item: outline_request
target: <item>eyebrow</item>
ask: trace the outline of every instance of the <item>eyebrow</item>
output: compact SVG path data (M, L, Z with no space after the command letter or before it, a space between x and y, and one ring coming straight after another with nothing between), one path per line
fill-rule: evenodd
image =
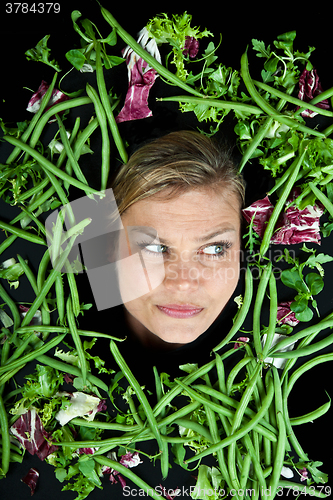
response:
M156 230L154 228L139 226L137 227L131 227L130 230L131 233L140 233L147 236L155 239L157 237L160 243L167 246L168 244L167 240L165 240L158 235ZM223 228L217 228L212 232L206 235L200 236L194 239L196 242L200 243L204 242L228 232L236 232L235 228L229 227Z

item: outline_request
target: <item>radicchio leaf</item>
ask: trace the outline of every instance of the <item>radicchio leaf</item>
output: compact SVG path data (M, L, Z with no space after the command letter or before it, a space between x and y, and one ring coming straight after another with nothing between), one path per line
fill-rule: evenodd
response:
M36 454L42 461L50 454L57 450L58 447L50 443L52 435L45 430L38 414L35 408L32 408L25 413L11 426L10 431L18 440L27 451L32 455Z
M38 470L34 468L30 468L30 469L26 475L21 479L22 482L28 485L31 491L31 496L34 494L37 484L39 478L39 474Z
M323 213L323 209L317 205L311 206L310 205L301 210L296 205L291 205L281 214L276 224L274 233L271 239L271 243L276 244L283 244L287 245L305 242L312 242L320 244L320 226L319 219ZM243 215L249 223L253 217L253 229L262 239L268 222L274 208L267 195L264 199L256 201L250 206L243 210ZM288 206L299 194L299 188L295 188L286 203Z
M129 84L124 106L116 118L116 123L146 118L153 115L148 106L148 99L150 90L158 75L156 71L152 68L130 48L127 46L122 55L126 58L126 63L128 71L128 78ZM160 62L160 55L156 43L154 39L149 40L145 27L139 34L138 42L152 55Z
M305 68L302 73L299 79L299 89L298 98L305 102L309 102L318 95L322 93L323 91L316 69L313 69L309 71ZM323 109L330 109L329 101L325 98L324 100L316 104L317 107ZM301 112L301 116L306 117L312 118L318 114L314 111L308 110L308 109Z

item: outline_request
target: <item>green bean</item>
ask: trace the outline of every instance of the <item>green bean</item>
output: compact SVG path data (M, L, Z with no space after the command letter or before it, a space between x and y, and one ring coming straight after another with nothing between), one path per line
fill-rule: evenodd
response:
M0 375L0 386L2 386L9 380L19 371L21 370L22 366L18 366L17 368L10 370L2 375L1 377Z
M116 122L113 113L106 87L103 72L100 50L100 44L96 42L95 46L96 54L96 74L97 84L102 104L104 108L105 112L114 141L119 153L123 163L127 163L128 157L127 153Z
M65 134L68 141L68 144L71 149L72 144L75 140L80 127L80 117L77 117L75 121L74 125L69 138L67 138L67 133ZM60 168L67 155L67 152L65 147L64 147L60 154L58 159L56 163L57 168ZM67 159L65 169L68 174L71 175L72 173L72 166L70 161L68 157ZM74 157L76 162L78 158Z
M200 391L206 394L208 394L224 403L226 405L228 405L234 408L238 408L239 404L239 401L235 400L229 396L226 395L210 387L201 384L197 384L192 386L192 388ZM262 424L264 426L270 431L269 438L272 441L276 441L276 438L274 436L277 432L275 428L266 421L263 421ZM252 418L257 414L248 407L245 410L245 415L246 415Z
M33 340L36 340L36 334L34 331L30 336L25 339L21 344L14 352L10 358L8 359L6 363L2 363L2 365L6 364L10 364L13 361L21 356L25 350Z
M106 188L108 180L110 168L110 144L108 131L107 126L107 120L105 111L101 103L97 93L95 89L87 83L86 90L88 95L92 101L94 105L97 118L100 126L102 139L102 153L101 176L101 191L104 191Z
M230 371L227 381L226 386L226 394L229 396L232 390L233 383L235 378L242 369L242 368L248 364L248 363L253 361L253 357L251 356L247 356L242 359L235 365L233 367Z
M274 337L276 325L277 317L277 309L278 305L277 300L277 293L276 280L272 271L269 277L269 292L270 298L269 321L269 325L267 331L266 341L262 353L263 359L265 359L272 343Z
M250 468L251 464L251 457L250 453L247 453L244 458L242 472L241 470L240 485L240 489L244 490L245 488L246 490L247 481L249 477Z
M81 426L92 428L97 428L116 431L125 432L129 431L134 432L140 430L140 426L136 424L132 425L123 424L107 422L97 421L98 420L88 421L83 418L76 417L71 420L71 424Z
M262 468L261 464L258 458L254 447L249 435L246 435L243 437L243 441L251 457L251 458L253 465L254 471L256 475L261 488L262 493L263 492L267 490L266 485L265 477ZM254 488L256 493L257 499L259 490L258 483L256 488ZM256 490L257 487L257 492Z
M43 354L44 355L40 355L35 359L39 362L49 366L63 372L68 373L75 376L81 376L81 370L77 367L55 359L47 356ZM108 391L108 386L102 381L95 376L88 372L87 376L87 380L92 384L98 387L103 390L107 393Z
M247 162L252 156L255 151L265 137L266 137L267 133L273 122L273 118L269 116L265 120L256 133L243 155L239 165L238 166L238 171L241 172Z
M166 443L162 441L161 436L158 429L156 420L151 407L149 404L147 399L137 380L133 375L130 369L124 359L121 355L117 346L112 340L110 343L110 348L116 362L124 374L130 384L134 390L142 406L147 417L148 422L153 433L158 443L161 454L161 465L162 477L166 479L168 472L168 448Z
M327 337L316 343L302 348L298 348L294 350L283 353L277 352L272 355L273 358L286 358L291 359L309 355L331 345L333 341L333 333Z
M51 83L41 102L39 110L35 113L26 130L22 133L21 139L24 143L27 141L35 126L38 121L43 113L51 97L55 84L57 77L57 73L55 73ZM20 148L16 147L7 159L6 163L9 164L14 162L20 151Z
M130 35L123 29L109 11L103 7L101 7L101 12L106 21L113 27L126 44L130 46L136 54L144 60L164 78L189 93L197 96L202 97L201 93L184 82L175 75L168 70L161 64L151 55Z
M98 127L98 120L99 119L95 118L85 127L85 129L81 131L75 142L74 147L74 154L76 159L80 158L79 157L83 146L87 140Z
M61 272L59 272L55 280L55 292L56 296L57 308L59 320L61 324L64 324L65 312L64 290L63 285L63 281Z
M76 281L71 267L69 263L65 263L65 266L67 279L69 286L72 303L73 312L76 318L79 314L81 309L80 304L78 290L76 283Z
M309 109L318 113L319 114L331 117L333 117L333 112L325 109L320 108L312 104L312 101L308 102L305 102L299 99L289 95L279 90L264 83L259 81L253 80L254 85L270 93L302 108L299 112L302 112L302 110ZM317 102L321 102L324 98L317 96ZM330 97L332 94L332 89L330 89Z
M270 357L278 351L282 350L301 339L301 338L308 337L314 333L317 334L324 329L329 328L333 326L333 317L331 313L316 324L307 327L293 335L291 335L279 342L276 346L272 347L267 356Z
M292 373L292 374L287 385L287 396L289 395L293 387L293 386L300 376L306 371L310 369L318 364L328 361L332 361L333 359L333 353L328 353L330 354L325 354L318 356L315 358L310 360L303 365Z
M10 343L9 338L6 338L3 344L2 345L0 365L1 366L5 365L8 361L8 358L10 350ZM3 383L0 387L0 396L2 396L4 389L4 385Z
M15 241L17 237L15 234L10 234L12 235L8 237L7 235L6 239L0 244L0 255Z
M271 190L267 192L267 196L270 196L286 182L294 168L298 161L297 157L285 171L282 176L278 178L275 182L275 184Z
M302 424L306 423L311 422L316 419L323 415L330 409L331 405L331 401L329 401L315 410L299 417L296 417L290 418L290 422L292 426L302 425Z
M182 386L185 391L191 396L191 398L209 407L214 411L220 415L223 415L229 418L233 419L235 416L235 412L206 398L204 396L180 381L176 380L177 383ZM264 435L269 439L276 442L276 437L271 431L259 424L255 428L257 432ZM235 404L231 405L238 409L240 405ZM256 413L252 412L253 418L256 418ZM245 411L248 412L248 408L246 408Z
M16 304L6 291L0 283L0 296L2 300L6 303L12 313L14 326L14 330L17 329L21 321L21 318Z
M11 362L4 366L0 367L0 374L1 374L7 371L15 369L22 366L48 351L60 343L67 334L63 334L57 336L43 345L42 347L38 348L31 352L23 356L19 359Z
M240 309L237 314L236 318L232 327L229 332L223 340L215 347L213 349L214 352L217 351L226 345L238 331L241 327L248 313L251 304L253 292L253 278L251 270L249 267L247 267L245 277L245 291L244 296L243 303Z
M26 200L26 199L34 196L35 195L39 195L43 190L49 183L49 178L45 178L37 184L35 186L24 192L17 198L17 203L21 203Z
M31 148L35 148L44 128L52 116L59 114L64 111L84 105L91 104L91 100L87 96L83 97L80 97L61 102L54 105L50 108L43 114L38 122L32 135L29 144Z
M183 418L178 418L172 422L175 424L183 427L187 429L190 429L202 436L206 438L210 443L213 443L212 435L206 427L195 421L189 419ZM186 439L189 440L189 438ZM192 440L192 435L191 438Z
M269 485L270 493L269 498L274 499L275 497L284 461L286 446L286 428L285 421L283 413L283 407L281 385L280 379L278 373L277 368L272 366L274 382L275 400L275 409L277 421L277 426L279 431L278 440L274 461L272 474L270 480Z
M215 453L219 449L228 446L239 439L243 437L258 424L265 414L273 399L274 391L273 383L271 383L268 390L261 407L259 411L256 413L255 417L248 422L239 429L231 434L231 435L225 438L218 443L211 446L205 450L194 456L186 460L186 463L190 463L194 461L199 460L205 456ZM254 374L254 381L259 373L259 372Z
M42 245L46 245L46 243L44 239L23 229L17 228L13 226L2 221L0 221L0 228L6 231L10 232L17 237L24 239L36 244Z
M3 402L2 395L0 395L0 423L2 442L2 465L1 467L3 476L6 476L9 468L10 454L10 437L9 432L8 419L4 404Z
M270 116L281 123L286 125L291 128L295 128L307 134L314 135L320 137L324 137L324 134L321 133L314 129L312 129L303 125L298 121L281 114L266 101L258 92L250 76L249 71L247 53L246 51L241 58L241 74L245 85L252 98L259 107Z
M77 237L73 236L68 244L66 248L57 261L56 266L52 270L43 285L38 296L37 296L23 320L20 326L25 326L29 324L37 310L44 300L44 299L52 286L57 276L59 271L62 267L67 258L69 253L71 250L73 245L76 238Z
M36 282L38 291L36 294L37 297L45 282L45 278L46 270L50 260L50 254L49 249L47 249L44 254L40 262L37 274L37 278ZM42 302L42 309L48 313L49 315L49 308L47 303L46 296ZM46 324L50 324L50 323L49 319L46 323ZM44 317L43 319L43 324L44 322Z
M263 255L267 252L274 229L279 216L283 208L297 177L299 171L301 167L305 154L305 149L297 161L294 169L285 185L283 190L278 201L275 206L267 224L263 238L260 248L260 255L264 256Z
M179 102L190 103L198 105L212 106L221 109L230 109L241 112L251 113L257 115L262 114L262 110L259 107L235 101L229 101L216 99L203 96L199 97L195 97L183 95L179 96L170 96L157 99L160 101Z
M84 386L86 383L87 373L88 369L88 365L82 344L80 337L77 330L75 319L73 312L72 301L71 296L69 296L66 305L67 319L71 334L75 345L79 360L79 365L81 369L83 384Z
M94 460L101 465L105 465L112 468L126 477L139 487L145 494L150 496L156 500L164 500L164 497L158 494L154 488L150 486L136 475L132 470L127 468L116 461L110 459L103 456L97 456L96 457L94 453L93 458Z
M60 118L58 114L56 114L56 118L58 123L61 139L69 161L73 169L78 180L82 183L88 185L87 181L75 157L66 133L63 123ZM86 195L90 197L91 195L89 191L90 190L86 190ZM71 175L70 171L68 175Z
M52 196L55 191L54 187L52 185L46 192L42 194L31 203L28 208L30 213L31 212L32 212L41 205L45 202ZM10 224L14 224L20 220L24 217L24 213L22 212L14 218L11 222ZM49 178L47 178L47 179L49 183Z
M260 330L261 332L260 314L268 282L270 278L272 271L272 263L270 260L269 262L262 271L255 301L253 315L253 339L256 352L256 355L262 357L262 353L263 349L261 345Z
M324 194L321 190L317 188L313 182L309 182L308 185L321 203L323 204L326 209L330 214L333 218L333 205L331 202Z
M82 190L90 193L101 194L101 193L88 185L83 184L82 182L72 177L60 169L55 166L41 154L34 149L30 146L26 144L12 136L4 136L4 139L11 144L18 146L24 151L28 152L43 168L52 173L56 176L67 182L72 185Z

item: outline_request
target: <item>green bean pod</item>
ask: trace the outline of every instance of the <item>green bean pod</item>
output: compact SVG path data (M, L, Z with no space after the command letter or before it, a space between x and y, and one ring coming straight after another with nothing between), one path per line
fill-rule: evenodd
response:
M297 106L301 108L298 112L302 112L302 110L309 109L319 114L326 116L333 117L333 112L326 109L320 108L311 103L313 101L307 102L303 101L279 90L277 88L269 86L265 83L259 81L253 80L254 85L265 91ZM315 98L317 102L321 102L325 97L323 98L321 94ZM328 93L330 98L333 94L333 91L331 88Z
M42 363L63 372L68 373L75 376L82 376L80 368L50 357L44 354L37 356L36 360L40 363ZM108 386L102 381L97 377L91 374L92 373L87 373L87 379L90 383L103 390L107 393L108 391Z
M83 183L67 174L67 173L59 169L41 154L30 146L26 144L12 136L4 136L4 139L11 144L20 147L23 151L27 152L44 168L51 173L72 185L80 189L89 193L97 194L101 194L100 192L93 188L88 185L83 184Z
M100 96L101 101L104 108L109 125L114 141L119 153L123 163L127 163L128 157L122 138L119 132L118 126L114 117L112 109L106 87L103 72L100 50L100 44L96 42L95 46L96 54L96 74L97 84Z
M242 157L242 158L238 167L238 171L241 172L246 164L251 158L257 147L261 144L262 140L266 137L267 133L273 122L273 117L268 116L260 127L251 141L245 152Z
M225 438L218 443L211 446L205 450L194 456L186 460L186 463L189 463L200 460L205 456L210 455L214 453L219 449L225 448L234 442L242 438L248 434L250 430L252 430L261 420L266 413L270 405L274 395L274 390L273 383L271 383L268 390L266 395L262 403L262 406L253 419L251 420L229 436ZM241 412L245 409L240 404ZM258 373L259 375L259 371L254 374L255 379Z
M313 182L309 182L308 184L312 191L330 214L333 218L333 205L328 198L324 194L321 190L317 188Z
M130 469L122 465L118 462L110 459L103 456L97 456L96 457L94 453L93 458L94 460L101 465L105 465L112 468L126 477L139 487L147 495L151 496L155 500L164 500L164 497L158 494L156 490L141 479Z
M73 236L70 240L66 248L57 261L56 266L52 270L40 290L39 294L34 301L28 311L21 324L21 326L25 326L29 324L37 310L42 303L57 277L59 271L62 267L67 259L68 255L71 250L77 236Z
M69 161L72 168L78 180L84 184L88 185L87 181L75 157L72 149L63 123L58 114L56 114L56 117L58 124L61 139ZM89 197L90 195L89 191L85 192Z
M273 469L269 484L270 494L268 498L271 500L275 499L276 492L278 487L278 483L280 478L285 456L286 446L286 428L284 416L283 411L283 406L281 384L277 369L274 365L272 368L273 372L274 383L275 401L275 409L277 422L277 426L279 431L278 440L276 451L274 459Z
M0 221L0 228L6 231L8 231L17 237L21 238L36 244L42 245L46 245L46 243L44 239L39 236L38 236L23 229L17 228L10 224L8 224L2 221Z
M5 407L3 401L2 395L0 393L0 423L2 443L2 452L1 465L2 473L5 477L9 469L10 453L10 437L9 432L8 419Z
M197 91L193 88L185 83L174 74L169 71L152 56L130 35L124 30L108 10L101 6L101 12L106 21L113 27L126 44L130 46L136 54L144 60L164 78L173 84L189 93L197 96L202 97L201 93Z
M35 126L39 120L45 109L51 97L56 82L57 76L56 72L48 89L43 97L38 110L34 115L27 128L22 134L21 139L24 143L27 141ZM16 147L12 152L7 159L6 163L9 164L15 161L16 158L20 152L21 148Z
M12 313L14 326L14 330L18 328L20 324L21 320L20 314L19 312L16 304L6 291L0 283L0 296L2 300L6 303Z
M244 296L243 303L240 309L237 314L236 318L232 327L229 332L226 336L217 346L213 348L213 352L217 351L226 345L239 330L243 324L244 321L248 313L251 304L253 293L253 278L252 273L250 267L247 267L245 275L245 291Z
M102 192L106 189L109 175L110 167L110 144L108 131L107 126L107 120L105 111L101 103L98 95L95 89L87 83L86 90L88 95L92 101L94 105L97 118L100 126L102 139L102 153L101 176L101 190Z
M266 101L258 92L250 76L248 64L247 51L241 56L241 74L245 85L252 98L260 108L270 116L281 123L286 125L291 128L295 128L307 134L314 135L318 137L324 137L324 134L316 130L305 126L298 121L281 114Z
M331 405L331 401L329 401L315 410L304 415L297 417L290 418L290 422L292 426L302 425L302 424L306 423L311 422L316 419L323 415L330 409Z
M13 370L24 365L29 362L48 351L60 343L64 338L66 334L61 335L57 336L43 345L43 346L23 356L19 359L13 361L1 367L0 368L0 374L1 374L7 371Z
M69 296L66 305L67 319L70 330L75 346L78 355L79 361L79 365L81 369L82 377L84 386L86 383L88 369L88 365L82 344L79 334L77 330L73 309L71 296Z
M260 314L268 282L269 282L272 271L272 263L270 260L269 262L262 271L255 301L253 315L253 336L254 346L256 351L256 355L262 359L262 353L263 349L261 343L260 330L261 332L261 321Z
M260 255L264 256L266 252L267 252L274 229L279 216L287 200L290 193L295 182L302 164L305 154L305 149L297 161L294 169L285 185L285 186L278 201L275 206L267 224L263 238L260 248Z
M151 407L142 389L124 359L121 355L117 346L114 341L110 341L110 348L116 362L133 388L143 408L147 418L147 420L159 446L161 454L161 465L162 477L166 478L168 474L168 445L161 438L160 432L159 432L156 420Z

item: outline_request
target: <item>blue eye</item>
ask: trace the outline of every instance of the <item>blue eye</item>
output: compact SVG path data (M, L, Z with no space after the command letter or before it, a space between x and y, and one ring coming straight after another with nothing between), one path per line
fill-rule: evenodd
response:
M167 252L168 248L164 245L163 245L156 243L152 243L144 242L145 241L137 243L137 244L141 249L141 250L153 255L158 256L159 256Z
M167 247L165 245L155 244L145 245L144 249L152 253L157 253L159 254L164 253L167 251Z
M227 249L230 248L231 244L230 242L222 242L220 243L215 243L207 246L202 249L200 253L212 258L217 258L221 257L225 255Z

